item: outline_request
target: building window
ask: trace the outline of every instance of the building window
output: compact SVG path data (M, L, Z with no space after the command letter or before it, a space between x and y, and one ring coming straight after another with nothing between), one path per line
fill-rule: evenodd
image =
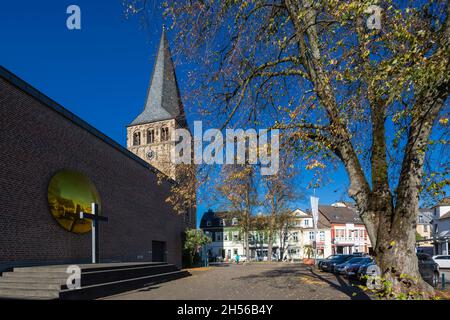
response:
M239 236L238 232L233 232L232 237L233 235L233 241L238 241L239 240Z
M228 233L224 233L223 235L223 239L224 241L228 241L229 239Z
M428 232L428 225L425 224L423 228L424 232Z
M164 126L161 130L161 141L165 141L169 140L169 128L165 127Z
M221 219L219 223L221 225L219 226L224 226L225 224L225 223L224 219Z
M310 231L309 234L309 238L310 240L314 240L315 239L315 235L313 231Z
M211 226L211 221L209 219L207 222L207 226Z
M233 218L232 220L232 224L233 226L238 224L238 222L237 218Z
M309 226L309 219L305 219L304 222L304 226L307 227Z
M216 240L217 242L222 241L222 234L219 232L217 232L216 235Z
M141 136L140 132L135 132L133 135L133 145L136 146L140 145L141 143Z
M147 132L147 144L150 144L155 142L155 133L154 129L149 129Z
M233 253L234 255L238 255L238 249L234 248L236 249L233 249Z
M294 232L293 235L293 240L294 242L298 242L298 232Z
M325 232L324 231L320 231L319 233L319 237L320 241L325 241Z

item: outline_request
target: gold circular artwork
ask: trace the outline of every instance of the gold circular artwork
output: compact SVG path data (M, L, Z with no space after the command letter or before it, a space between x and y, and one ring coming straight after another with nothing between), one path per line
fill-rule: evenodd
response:
M79 219L80 212L92 213L91 206L92 203L97 203L100 211L100 197L93 183L83 174L75 171L67 170L61 170L54 175L49 183L48 192L48 197L49 207L52 215L63 228L71 232L79 234L91 231L91 220L87 219Z

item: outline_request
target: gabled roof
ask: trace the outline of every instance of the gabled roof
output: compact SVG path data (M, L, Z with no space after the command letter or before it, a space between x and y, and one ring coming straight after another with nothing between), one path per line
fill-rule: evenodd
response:
M232 224L232 222L235 217L239 215L235 212L231 212L223 211L217 212L210 209L208 211L204 213L201 219L200 224L200 228L221 228L234 226ZM210 223L209 227L207 224L208 220Z
M130 126L171 119L176 119L183 126L185 126L185 116L180 94L174 66L169 47L166 35L164 28L161 38L149 87L148 88L146 100L144 106L144 110L131 122Z
M319 206L319 212L323 214L326 219L331 223L338 223L343 224L350 223L359 224L363 224L362 220L357 213L355 209L352 209L348 207L344 207L330 206L324 205L326 206Z
M448 219L450 218L450 211L446 213L439 218L439 220Z
M450 206L450 197L446 197L442 199L437 203L432 207L435 208L433 207L445 206Z
M300 209L296 209L291 213L294 214L297 218L308 217L312 217L312 214L308 212L306 212Z

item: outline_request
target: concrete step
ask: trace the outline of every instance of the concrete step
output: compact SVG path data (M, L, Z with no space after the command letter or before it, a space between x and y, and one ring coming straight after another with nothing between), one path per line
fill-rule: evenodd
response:
M46 297L32 296L11 296L1 295L0 297L0 301L3 300L55 300L55 298Z
M3 277L8 278L25 278L36 279L40 278L53 279L66 279L70 275L64 272L43 272L39 273L35 272L28 273L20 272L6 272L2 274L2 279Z
M55 290L59 291L61 288L61 284L57 283L48 283L43 282L39 283L31 282L1 282L0 280L0 289L36 289L51 290Z
M66 266L56 268L52 266L46 267L18 268L13 268L14 272L4 272L0 278L0 299L6 299L93 299L132 290L138 289L151 284L173 280L190 275L188 272L179 270L175 265L164 263L147 263L133 264L109 264L102 266L90 265L80 266L82 270L81 275L81 288L76 290L69 290L66 285L66 281L69 275L65 271Z
M0 295L3 299L3 297L14 298L20 299L30 297L38 297L42 298L55 299L59 298L59 291L57 290L30 289L26 289L4 288L0 288Z
M57 267L50 266L48 267L25 267L13 268L13 272L33 273L50 272L66 272L67 268L67 266L63 266Z
M14 277L11 276L7 277L0 277L0 284L3 283L44 283L55 284L59 284L61 285L66 283L66 279L53 278L35 277L25 277L27 276L19 277Z

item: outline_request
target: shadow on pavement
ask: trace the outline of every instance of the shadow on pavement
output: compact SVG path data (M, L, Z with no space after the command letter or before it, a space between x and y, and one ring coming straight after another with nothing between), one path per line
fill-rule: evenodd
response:
M355 281L350 281L347 283L343 277L339 275L335 274L331 274L337 279L338 284L334 283L334 282L327 279L318 272L311 267L308 267L309 271L317 278L327 283L332 287L344 293L348 296L353 300L370 300L370 297L361 289L357 285L359 284Z
M249 275L233 279L246 280L268 280L276 278L291 277L302 277L302 279L306 279L312 282L313 286L315 281L319 281L343 293L353 300L370 300L370 298L363 290L358 287L356 282L347 281L340 276L332 273L321 274L313 268L309 266L301 265L296 265L290 266L283 266L279 268L270 270L256 274ZM297 286L296 282L293 286ZM283 286L279 286L281 289Z
M146 292L160 288L160 286L150 286L137 290L139 292Z

